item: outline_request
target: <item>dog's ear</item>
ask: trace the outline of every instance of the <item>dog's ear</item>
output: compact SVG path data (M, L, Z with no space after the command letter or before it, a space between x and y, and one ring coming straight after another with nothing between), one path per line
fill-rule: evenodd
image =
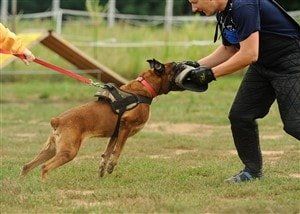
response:
M148 60L146 61L150 64L150 68L153 68L155 72L157 75L161 75L165 72L165 68L164 64L163 64L158 61L154 59L150 60Z

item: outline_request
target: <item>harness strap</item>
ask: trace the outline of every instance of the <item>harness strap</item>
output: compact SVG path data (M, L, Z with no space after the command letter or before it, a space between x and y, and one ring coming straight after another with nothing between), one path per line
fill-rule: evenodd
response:
M113 138L117 138L119 133L121 121L121 119L124 113L128 110L130 110L126 107L131 104L138 104L143 103L148 104L150 105L152 101L152 98L146 97L128 92L122 91L123 90L117 88L113 83L109 83L104 85L104 89L107 89L115 99L114 101L110 101L111 106L118 115L118 117L116 125L113 133L111 137ZM123 92L128 95L126 96L122 96L121 92Z
M118 115L118 117L114 132L112 136L112 138L117 138L118 136L121 122L121 118L125 111L120 112L122 111L120 111Z
M121 112L123 108L125 112L126 110L127 105L129 105L135 103L139 103L138 100L138 99L135 95L131 95L133 96L126 97L122 99L114 101L113 103L112 101L112 104L115 110L116 109L120 109Z
M122 99L122 96L121 96L116 88L116 86L112 83L108 83L103 86L108 89L108 90L113 96L113 98L114 96L116 100Z
M138 103L142 103L149 104L149 106L152 102L152 99L151 98L138 95L136 95L138 99Z
M127 103L137 102L138 104L141 103L145 103L150 105L152 101L153 100L147 97L136 95L132 95L134 96L127 97L122 100L113 102L110 104L115 108L120 108L120 110L118 114L118 118L113 135L111 136L114 138L116 138L118 136L120 127L121 119L126 110L126 108L124 108L124 102Z

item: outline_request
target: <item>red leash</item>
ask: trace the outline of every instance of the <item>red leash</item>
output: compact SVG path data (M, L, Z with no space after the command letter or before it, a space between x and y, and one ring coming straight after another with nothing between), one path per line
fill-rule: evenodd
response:
M33 61L36 63L53 70L68 76L81 82L87 84L97 87L102 87L102 85L100 83L96 82L94 82L90 79L88 79L70 70L68 70L50 63L38 58L35 58ZM156 97L157 95L156 91L153 88L143 77L138 77L136 80L142 83L146 88L152 96L152 98ZM14 54L8 51L2 50L0 48L0 53L5 54L12 54L17 57L21 59L26 59L25 55L23 54Z
M35 58L33 61L36 63L53 70L68 76L81 82L87 84L99 87L100 85L101 84L97 83L94 82L90 79L84 77L70 70L68 70L50 63L38 58ZM25 55L23 54L13 54L15 56L21 59L26 59ZM12 53L7 51L1 50L0 49L0 53L5 54L12 54Z

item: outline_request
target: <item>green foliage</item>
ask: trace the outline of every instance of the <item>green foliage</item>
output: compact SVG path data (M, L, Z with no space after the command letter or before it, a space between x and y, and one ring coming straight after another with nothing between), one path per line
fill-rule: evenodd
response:
M98 0L86 0L86 4L85 5L86 9L89 13L90 17L95 25L99 25L102 21L103 20L102 17L99 16L99 12L100 13L106 12L106 8L99 3L102 1Z
M86 9L89 13L93 26L93 39L94 41L98 41L99 39L98 40L99 33L98 26L102 24L103 20L103 17L99 16L100 13L102 13L106 12L106 7L101 5L100 2L102 1L98 0L86 0ZM97 49L98 48L94 47L93 52L93 57L96 58L97 58Z

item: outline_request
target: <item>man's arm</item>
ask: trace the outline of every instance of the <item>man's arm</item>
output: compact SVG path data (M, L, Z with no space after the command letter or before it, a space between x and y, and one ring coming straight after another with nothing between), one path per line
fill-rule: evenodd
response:
M232 73L241 69L251 64L256 61L257 61L259 52L259 31L252 33L248 38L241 42L240 43L240 50L237 52L230 58L226 61L214 67L212 67L212 71L215 77L217 77Z
M214 52L207 56L199 60L198 63L203 66L205 66L211 68L216 66L226 61L234 55L238 50L236 47L232 46L228 46L220 45Z

